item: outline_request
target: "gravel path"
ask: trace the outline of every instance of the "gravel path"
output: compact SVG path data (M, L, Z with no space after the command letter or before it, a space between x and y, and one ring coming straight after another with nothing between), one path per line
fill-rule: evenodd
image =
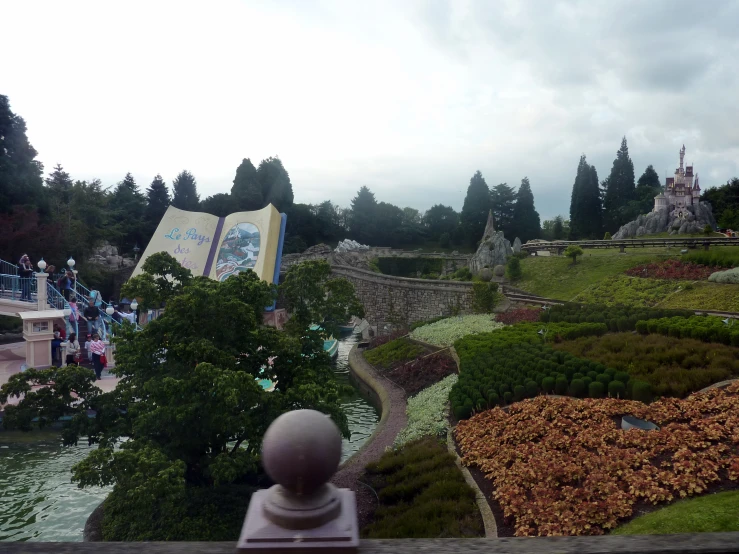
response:
M349 355L349 363L356 376L372 386L380 397L382 404L382 412L381 419L375 431L364 446L339 469L330 482L338 487L353 490L356 495L359 528L367 524L377 504L376 494L369 486L362 483L361 478L367 464L378 460L393 443L397 435L407 424L405 392L398 386L383 377L367 362L355 345Z

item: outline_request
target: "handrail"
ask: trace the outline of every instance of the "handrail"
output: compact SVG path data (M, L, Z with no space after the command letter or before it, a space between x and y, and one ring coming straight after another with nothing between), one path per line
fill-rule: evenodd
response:
M18 265L4 260L0 259L0 274L5 275L18 275Z

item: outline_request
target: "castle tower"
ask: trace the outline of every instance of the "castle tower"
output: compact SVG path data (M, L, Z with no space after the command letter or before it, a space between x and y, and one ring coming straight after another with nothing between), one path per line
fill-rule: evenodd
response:
M692 190L693 204L695 205L699 203L700 193L701 195L701 190L699 184L699 179L697 173L695 176L695 181L694 186Z
M683 172L684 162L684 158L686 149L684 143L680 151L680 161L679 170L682 175Z

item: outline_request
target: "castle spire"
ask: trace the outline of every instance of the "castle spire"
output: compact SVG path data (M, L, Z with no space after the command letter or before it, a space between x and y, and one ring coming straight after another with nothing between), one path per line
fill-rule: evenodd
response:
M488 218L487 221L483 236L483 239L490 237L495 233L494 224L494 218L491 210L489 210Z
M683 169L684 163L684 158L686 149L684 143L680 151L680 165L679 167L681 174Z

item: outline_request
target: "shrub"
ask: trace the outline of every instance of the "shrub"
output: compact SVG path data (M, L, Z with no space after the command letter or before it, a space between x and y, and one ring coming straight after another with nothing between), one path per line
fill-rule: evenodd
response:
M586 304L566 303L561 305L555 305L547 310L541 310L540 319L544 322L558 322L567 321L573 323L595 322L606 323L611 331L618 330L619 321L624 330L635 330L640 321L643 321L667 317L693 317L695 312L688 310L674 310L618 305L607 306L603 304ZM646 329L646 323L640 327Z
M385 335L376 336L371 339L369 347L369 350L377 348L392 341L402 337L408 334L406 330L401 329Z
M393 257L378 257L378 267L383 274L405 277L417 277L419 273L423 275L427 275L433 273L440 274L443 270L443 265L444 261L440 258L425 258L421 257L417 258Z
M516 385L515 387L514 385L513 395L514 401L519 401L523 400L526 396L526 390L524 386L520 385Z
M512 402L513 398L512 392L508 391L504 393L504 401L506 404L510 404Z
M440 235L439 239L439 243L440 247L444 248L448 248L450 246L451 242L451 238L449 232L445 232Z
M591 398L602 398L605 391L605 387L603 383L599 381L595 381L589 384L588 393Z
M615 379L608 384L608 392L609 396L622 399L626 397L626 387L624 383Z
M586 394L586 386L584 380L581 378L574 378L570 385L570 395L579 398L583 398Z
M649 403L652 399L652 393L651 386L647 382L637 380L633 382L631 394L633 400L639 401L645 403Z
M710 224L706 224L704 227L703 231L704 235L709 236L712 234L713 230L712 226Z
M366 351L364 354L365 359L371 364L382 369L386 369L408 361L414 359L426 351L423 347L405 338L399 338L373 349Z
M411 332L410 338L438 346L449 346L459 339L468 335L491 332L504 327L502 323L495 322L489 315L466 315L468 316L446 318L420 327Z
M739 266L739 251L733 246L727 246L725 247L712 247L709 251L701 250L696 250L692 251L687 254L682 256L682 260L690 261L694 263L715 267L722 267L729 268Z
M610 232L605 232L603 240L612 240L612 236Z
M706 280L713 271L710 267L676 259L668 259L662 261L636 266L627 270L625 273L630 276L635 277L663 279Z
M534 381L531 380L526 382L525 386L526 392L526 396L528 397L532 397L536 396L539 392L538 384Z
M555 379L552 377L545 377L542 381L542 387L544 391L545 392L549 394L553 393L555 388Z
M436 353L436 354L424 356L396 367L385 373L389 379L404 389L407 395L413 395L431 385L440 381L449 375L456 374L457 370L456 362L448 355L444 353Z
M558 377L555 382L555 393L561 395L566 395L568 390L568 380L564 377Z
M451 276L453 280L464 281L472 281L473 276L469 267L465 266L456 270Z
M511 281L515 281L519 280L522 276L520 261L518 257L513 256L508 259L506 272L508 277Z
M729 284L735 284L739 283L739 267L727 270L713 273L708 277L709 281L718 283Z
M362 538L393 538L478 537L483 534L483 526L473 491L465 482L461 472L456 466L454 456L449 454L444 444L435 438L425 438L405 445L402 449L387 452L376 462L369 464L366 469L366 477L370 487L377 492L379 505L373 515L372 522L361 530Z
M498 300L498 283L493 283L477 282L473 284L473 293L472 304L473 310L477 313L488 313L492 312Z

